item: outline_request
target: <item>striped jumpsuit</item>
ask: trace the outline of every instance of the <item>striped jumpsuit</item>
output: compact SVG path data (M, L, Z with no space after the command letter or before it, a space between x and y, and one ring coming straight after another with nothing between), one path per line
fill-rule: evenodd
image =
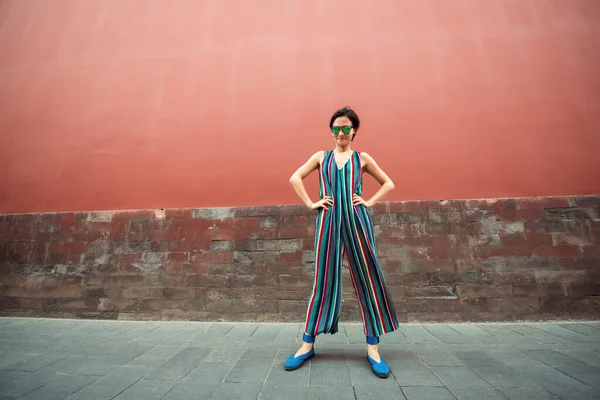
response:
M312 295L309 301L305 329L305 336L313 337L321 333L335 334L338 330L342 291L342 256L344 252L348 258L354 289L360 305L366 338L378 340L378 336L398 329L398 323L391 297L387 289L377 257L372 221L367 209L362 205L353 206L353 194L362 195L362 174L360 153L354 152L343 167L339 168L335 162L333 150L329 150L325 154L319 173L320 189L320 197L329 196L333 198L334 204L329 210L319 209L316 221L315 248L316 266Z

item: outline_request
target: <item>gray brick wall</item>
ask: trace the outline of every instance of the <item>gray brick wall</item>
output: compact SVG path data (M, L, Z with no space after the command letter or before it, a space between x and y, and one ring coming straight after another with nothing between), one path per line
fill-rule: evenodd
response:
M13 215L0 215L0 314L13 315L134 319L174 319L252 321L300 321L304 318L314 272L314 214L299 206L123 211ZM487 321L564 319L594 319L600 317L600 196L380 203L372 210L379 257L401 321ZM347 269L344 272L343 321L360 321L360 315Z

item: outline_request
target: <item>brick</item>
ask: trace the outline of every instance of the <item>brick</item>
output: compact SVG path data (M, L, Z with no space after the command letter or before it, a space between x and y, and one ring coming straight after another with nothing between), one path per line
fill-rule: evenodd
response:
M557 296L563 296L563 290L560 284L527 284L525 285L513 285L512 288L513 296L520 297L534 297Z
M484 234L482 235L477 235L467 236L468 244L469 247L488 246L495 247L501 245L501 234Z
M271 216L269 217L263 217L259 218L258 223L258 227L263 228L275 228L281 226L286 226L285 219L285 217L279 218L279 219L275 217ZM280 220L281 222L282 220L281 225L280 224Z
M526 233L520 232L521 233L504 234L500 234L499 237L500 241L503 246L512 247L529 247L529 242L528 237ZM550 235L548 235L550 245L552 244L552 240Z
M235 208L234 213L234 218L253 217L276 216L280 216L280 207L274 206L261 206L257 207L245 207Z
M476 259L454 259L455 269L460 272L466 272L477 271L485 269L482 260Z
M302 241L298 239L291 239L287 240L257 240L257 250L268 250L289 251L302 250Z
M587 196L574 196L569 198L569 204L572 206L582 207L595 206L600 206L600 195L589 195Z
M581 256L584 258L600 258L600 243L596 243L588 246L584 246L580 248L581 252Z
M387 212L395 213L398 212L408 212L417 211L421 209L421 204L417 201L403 201L401 202L393 202L387 203Z
M534 275L533 271L521 271L519 272L483 272L481 279L482 283L489 285L497 286L516 285L536 284L536 278Z
M121 221L113 219L110 223L110 231L109 236L110 240L115 241L122 242L126 240L128 227L128 223Z
M189 219L193 218L194 210L192 209L165 209L165 218L170 220L171 219Z
M558 259L561 269L572 270L582 270L595 271L599 270L600 266L600 257L594 257L590 258L560 258Z
M500 226L500 232L503 233L508 234L521 233L525 231L525 225L523 222L519 221L520 222L502 222Z
M502 209L500 210L495 210L494 212L496 216L500 221L504 223L519 222L526 222L522 211L515 209ZM543 218L543 212L544 211L540 212L541 218Z
M407 322L412 323L437 322L442 322L440 321L449 322L462 322L465 315L461 313L445 313L442 312L433 314L413 313L406 313Z
M493 257L527 257L531 255L531 251L528 247L516 246L480 246L477 251L481 258L487 259Z
M577 317L596 318L600 309L600 298L596 297L574 297L568 296L566 297L549 297L540 299L540 310L545 313L554 314L563 313L567 313L572 317Z
M422 224L432 224L432 225L441 223L441 221L436 223L432 221L424 221L424 217L423 212L419 211L414 212L396 213L396 220L399 225Z
M427 285L428 281L427 274L423 273L388 273L384 272L384 278L386 283L392 285L401 285L399 284L410 286L422 286Z
M405 286L405 297L424 298L456 298L456 295L453 286L431 286L417 287Z
M406 237L412 234L410 226L402 225L404 226L387 226L379 225L374 227L375 237Z
M546 220L565 221L575 221L585 219L599 219L598 211L594 208L590 207L585 207L583 208L564 208L546 209Z
M277 261L280 257L281 252L277 251L261 251L259 252L234 252L234 258L231 262L251 264L256 263L272 263Z
M314 238L315 234L315 229L311 227L298 227L289 227L279 228L272 238L285 239L295 239Z
M388 249L384 257L380 258L393 261L412 260L423 260L428 258L427 252L427 248L423 247L416 247L404 245Z
M561 207L569 207L569 202L568 198L564 197L539 197L535 198L524 198L518 199L518 205L520 210L535 209L560 208Z
M564 232L556 232L552 233L553 245L567 245L582 246L591 245L593 242L588 235L583 236L581 235Z
M235 250L235 242L231 240L212 240L211 243L211 251L221 252L224 251L230 251Z
M421 200L423 201L419 201L420 209L423 210L438 209L442 206L440 201L432 200Z
M232 208L201 208L193 210L193 218L200 219L220 219L233 218L236 213L236 209Z
M558 259L554 258L538 257L507 257L506 260L507 269L510 271L525 270L555 270L559 269Z
M170 241L167 251L172 252L188 252L193 251L204 250L209 251L212 240L205 236L195 235L184 235L182 231L182 237L175 241Z
M458 200L442 200L438 202L438 207L444 211L448 210L452 211L453 210L457 210L459 211L464 209L464 201Z
M111 242L110 244L104 243L95 243L90 246L89 251L95 255L103 254L112 249L116 253L139 254L151 251L151 243L146 241L139 241L137 242Z
M487 311L494 313L504 313L512 315L523 315L540 312L540 305L537 298L489 298L486 305Z
M165 294L165 287L127 287L129 288L124 288L121 294L122 298L128 299L133 298L140 298L144 299L151 298L163 298Z
M517 201L514 199L476 199L472 200L466 200L463 204L464 209L469 211L476 210L505 210L503 209L513 210L517 208Z
M446 234L440 234L436 235L424 235L418 239L423 244L428 247L437 248L446 248L450 246L450 236Z
M462 313L466 316L470 316L474 313L485 312L487 299L478 296L477 298L437 299L432 305L433 312L437 313Z
M303 261L303 258L304 252L300 251L295 251L293 252L280 252L277 258L278 263L279 262L299 262ZM314 257L311 257L311 259L306 261L312 261ZM312 252L308 252L311 253L312 255Z
M488 297L509 297L511 293L510 287L506 286L473 285L472 285L457 285L456 288L458 298L463 299L467 298Z
M488 211L465 211L465 217L466 223L465 228L469 233L476 234L499 233L501 232L502 223L498 219L495 215Z
M110 222L112 219L112 215L113 213L109 211L105 211L101 212L93 212L89 213L89 219L90 221L101 222L105 221Z
M308 226L308 220L306 216L302 215L300 216L293 216L292 219L292 226L295 227L301 227Z
M302 205L288 205L280 207L280 215L289 216L303 216L309 212L309 211L306 206Z
M168 257L170 253L162 252L147 252L143 253L141 258L143 263L156 264L162 263L166 262Z
M259 229L255 229L249 230L245 233L239 232L235 237L250 237L254 239L277 239L279 235L279 230L284 228L263 228Z
M249 264L244 264L232 263L230 264L210 264L208 273L211 275L223 275L232 274L249 275L256 274L257 265Z
M406 236L403 237L399 236L381 236L377 238L376 245L378 249L394 249L399 246L421 247L425 247L422 237Z
M537 283L579 283L587 281L587 276L586 271L552 271L533 271L533 274Z
M446 285L453 285L459 283L477 283L481 282L481 273L478 271L463 271L455 273L428 273L429 279L429 283L431 286Z
M593 283L570 283L564 285L565 291L565 296L575 297L596 296L600 296L600 283Z
M424 272L454 272L455 268L453 262L450 260L400 260L400 267L396 271L401 273ZM389 260L385 263L388 264Z
M554 246L550 245L542 245L532 249L532 256L541 257L552 258L577 257L581 255L582 251L579 246L571 245L560 245Z
M314 242L315 242L314 238L312 239L302 239L302 250L314 250Z
M190 263L199 265L206 264L234 263L234 252L229 251L225 252L211 252L199 251L197 252L192 252L190 255Z
M444 221L443 214L441 210L433 209L428 209L423 211L422 210L421 217L423 223L432 224L440 224L444 223Z

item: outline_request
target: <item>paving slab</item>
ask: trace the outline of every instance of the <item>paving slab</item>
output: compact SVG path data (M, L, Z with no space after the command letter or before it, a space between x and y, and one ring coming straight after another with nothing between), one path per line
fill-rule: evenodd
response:
M191 398L244 400L295 399L407 400L532 399L590 400L600 398L600 324L596 322L501 323L401 324L399 330L381 338L380 351L392 370L388 379L380 379L373 374L367 361L362 323L341 323L337 334L318 336L315 346L317 356L295 371L284 371L285 360L299 348L302 340L302 323L110 321L0 317L0 399L67 399L71 400L152 399L178 400Z

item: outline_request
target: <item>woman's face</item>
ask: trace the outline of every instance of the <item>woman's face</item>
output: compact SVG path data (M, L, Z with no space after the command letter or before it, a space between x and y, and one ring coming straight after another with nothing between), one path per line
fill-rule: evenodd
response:
M334 138L338 144L348 144L352 139L355 134L355 131L350 120L346 117L339 117L334 120L332 127L332 134Z

